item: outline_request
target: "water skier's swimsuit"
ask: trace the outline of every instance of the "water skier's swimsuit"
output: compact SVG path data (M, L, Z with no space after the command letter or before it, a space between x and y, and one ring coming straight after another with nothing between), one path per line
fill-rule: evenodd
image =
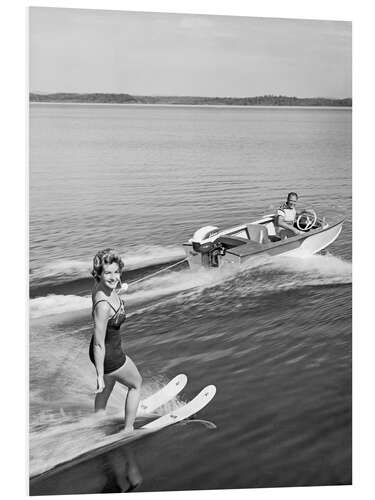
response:
M119 331L120 327L126 318L125 309L123 300L120 298L120 305L117 311L114 307L108 300L103 299L96 302L93 307L93 313L95 308L99 302L107 302L112 308L115 311L112 317L108 320L105 337L105 348L104 369L104 373L107 374L116 370L124 364L126 360L126 356L122 348L120 332ZM93 336L90 343L89 353L90 359L95 366L94 349L93 350L94 343L94 336Z

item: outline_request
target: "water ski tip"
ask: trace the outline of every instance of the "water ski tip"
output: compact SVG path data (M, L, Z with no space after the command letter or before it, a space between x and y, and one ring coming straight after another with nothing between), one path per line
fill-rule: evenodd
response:
M194 415L202 409L212 400L216 393L216 385L209 385L200 391L200 393L183 406L156 419L141 427L141 429L153 430L157 430L181 421Z
M154 393L142 400L139 405L138 409L137 416L140 416L150 414L158 408L162 406L167 403L178 395L183 389L186 385L188 380L186 374L180 374L175 377L163 387Z

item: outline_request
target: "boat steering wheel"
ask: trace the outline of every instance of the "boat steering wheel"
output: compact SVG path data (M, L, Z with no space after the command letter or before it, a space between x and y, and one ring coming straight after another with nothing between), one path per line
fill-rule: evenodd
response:
M305 232L311 229L315 224L317 220L317 215L313 209L308 209L310 210L304 210L298 217L296 223L297 228L300 230ZM301 228L301 224L302 222L303 226Z

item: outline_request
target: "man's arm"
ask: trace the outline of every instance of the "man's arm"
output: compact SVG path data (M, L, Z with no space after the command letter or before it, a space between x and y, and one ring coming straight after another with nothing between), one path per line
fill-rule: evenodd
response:
M293 224L286 221L285 220L284 216L278 214L276 222L278 226L284 229L290 230L296 235L297 235L301 233L301 231L294 227Z

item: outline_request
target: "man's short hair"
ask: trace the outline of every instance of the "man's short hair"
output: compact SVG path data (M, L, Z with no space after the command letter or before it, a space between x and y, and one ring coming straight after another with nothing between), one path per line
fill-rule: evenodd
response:
M296 192L290 192L289 194L288 192L287 200L289 200L291 196L295 196L298 200L298 196Z

